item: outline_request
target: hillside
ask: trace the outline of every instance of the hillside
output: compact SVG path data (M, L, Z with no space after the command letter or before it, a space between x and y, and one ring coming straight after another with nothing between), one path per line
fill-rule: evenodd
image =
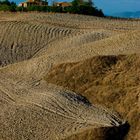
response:
M138 140L140 131L139 121L140 115L139 103L140 85L140 64L140 39L140 20L111 19L68 14L24 13L0 13L0 111L0 139L5 140L33 140L54 140L58 139L73 140L112 140L112 138L116 140Z
M113 16L125 18L140 18L140 11L136 11L138 12L127 12L117 13L113 14Z
M139 129L139 125L140 121L139 118L140 114L139 109L139 105L140 75L139 77L140 69L140 59L139 55L121 55L117 56L96 56L92 58L86 60L75 63L67 63L61 64L53 68L49 74L44 77L47 82L62 86L76 92L81 94L89 99L90 102L98 104L98 103L106 106L110 108L114 109L121 114L123 118L127 118L127 120L130 124L130 131L127 137L129 139L138 139ZM94 137L93 132L90 132ZM80 137L79 140L83 138Z

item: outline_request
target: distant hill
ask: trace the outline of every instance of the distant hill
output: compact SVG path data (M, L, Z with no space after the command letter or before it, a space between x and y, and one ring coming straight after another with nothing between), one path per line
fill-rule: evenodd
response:
M140 18L140 11L135 11L137 12L128 12L116 13L111 16L113 16L117 17L130 18Z

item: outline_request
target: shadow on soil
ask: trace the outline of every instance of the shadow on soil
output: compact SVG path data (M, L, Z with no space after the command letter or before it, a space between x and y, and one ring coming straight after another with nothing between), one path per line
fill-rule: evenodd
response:
M125 123L125 124L119 127L111 128L107 130L105 136L105 140L124 140L125 136L127 135L130 128L130 126L128 122Z

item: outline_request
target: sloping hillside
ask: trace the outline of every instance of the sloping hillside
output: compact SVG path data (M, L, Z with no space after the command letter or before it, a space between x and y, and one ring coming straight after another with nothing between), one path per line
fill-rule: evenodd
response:
M88 98L92 103L99 103L113 109L117 110L123 117L127 119L130 124L130 131L127 137L128 140L135 139L139 139L139 132L140 128L139 124L140 122L139 118L140 116L139 103L140 77L139 72L140 74L140 59L139 55L135 55L105 56L96 56L90 59L89 59L75 63L67 63L61 64L53 68L45 78L47 82L62 86L81 94ZM86 135L89 137L91 136Z
M67 14L23 13L0 13L0 111L0 139L5 140L47 140L54 140L58 139L73 140L111 140L115 138L115 140L138 140L140 127L139 128L140 109L139 111L140 81L140 56L139 58L140 50L140 20L109 19L86 16Z

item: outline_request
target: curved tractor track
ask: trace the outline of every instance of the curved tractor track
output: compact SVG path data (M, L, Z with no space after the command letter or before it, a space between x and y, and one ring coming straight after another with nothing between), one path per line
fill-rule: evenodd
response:
M1 117L3 126L0 129L0 139L17 139L15 140L23 139L44 139L53 140L65 138L73 134L78 133L91 128L110 127L118 127L126 123L115 113L111 112L108 110L99 106L93 105L84 97L73 92L68 91L56 86L52 85L39 85L37 88L35 87L26 86L26 88L20 87L11 83L5 78L5 82L9 85L7 86L1 87L0 93L1 105L2 108L1 113ZM33 131L33 133L30 132Z
M35 24L27 22L21 21L1 21L0 24L0 35L1 33L0 40L0 61L2 66L4 66L13 63L29 59L33 57L39 50L43 48L47 48L48 45L57 39L78 34L80 34L80 31L79 31L72 29L54 26L38 24L38 23Z

